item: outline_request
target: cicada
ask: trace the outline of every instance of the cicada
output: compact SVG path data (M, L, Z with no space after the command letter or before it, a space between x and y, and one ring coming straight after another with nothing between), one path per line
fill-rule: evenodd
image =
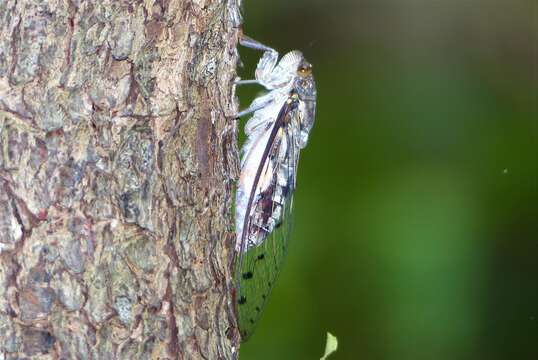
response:
M268 90L266 94L256 98L248 108L238 116L253 114L245 126L247 139L242 149L241 172L236 195L236 250L238 254L236 265L236 292L239 327L243 340L247 339L252 333L275 282L287 251L288 238L291 230L291 216L300 150L306 146L310 132L314 123L316 103L316 88L311 64L306 61L302 53L296 50L286 54L278 61L279 55L275 50L244 36L241 43L246 46L265 51L255 71L255 79L238 81L238 84L260 84Z

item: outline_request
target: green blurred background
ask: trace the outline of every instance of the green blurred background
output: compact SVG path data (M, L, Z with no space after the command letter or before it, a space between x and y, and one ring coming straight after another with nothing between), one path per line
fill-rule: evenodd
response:
M420 1L416 0L245 0L245 33L283 52L299 47L313 65L318 87L318 114L308 147L302 152L295 198L295 220L288 259L255 334L241 349L241 359L320 359L328 330L337 336L341 347L332 359L538 359L537 113L537 8L535 0ZM242 48L242 78L251 78L259 53ZM243 109L261 88L242 87L238 92Z

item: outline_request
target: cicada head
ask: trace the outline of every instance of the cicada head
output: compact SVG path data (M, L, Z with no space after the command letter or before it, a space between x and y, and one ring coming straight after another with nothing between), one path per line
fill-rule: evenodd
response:
M306 101L316 101L316 88L312 69L312 65L303 57L297 69L297 74L295 84L295 90L298 94L301 100Z
M315 118L316 100L316 86L312 71L312 65L303 58L298 68L294 88L295 93L298 95L300 102L299 107L300 133L297 140L300 148L304 148L307 143L309 133L314 123Z

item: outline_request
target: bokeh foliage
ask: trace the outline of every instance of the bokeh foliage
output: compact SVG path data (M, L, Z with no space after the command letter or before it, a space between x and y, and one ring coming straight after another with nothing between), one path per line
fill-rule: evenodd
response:
M327 330L338 336L340 347L332 359L536 359L538 335L537 154L536 4L532 1L313 0L246 1L244 32L282 52L296 48L302 49L313 65L318 85L318 117L307 148L302 152L295 203L295 221L287 262L254 336L241 348L241 359L318 359ZM259 53L242 49L243 78L250 78ZM243 108L260 89L241 87L239 93Z

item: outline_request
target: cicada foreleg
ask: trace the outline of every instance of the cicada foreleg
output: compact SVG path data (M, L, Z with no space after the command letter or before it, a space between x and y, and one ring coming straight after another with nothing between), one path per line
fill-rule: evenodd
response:
M268 46L263 44L258 41L253 39L246 35L241 31L239 35L239 42L242 46L256 50L265 51L275 51L274 49Z
M277 63L279 55L277 51L272 48L261 43L245 35L241 32L239 39L240 44L245 47L257 50L264 51L264 53L258 62L255 74L255 79L240 80L236 81L236 85L257 84L267 87L267 84Z

